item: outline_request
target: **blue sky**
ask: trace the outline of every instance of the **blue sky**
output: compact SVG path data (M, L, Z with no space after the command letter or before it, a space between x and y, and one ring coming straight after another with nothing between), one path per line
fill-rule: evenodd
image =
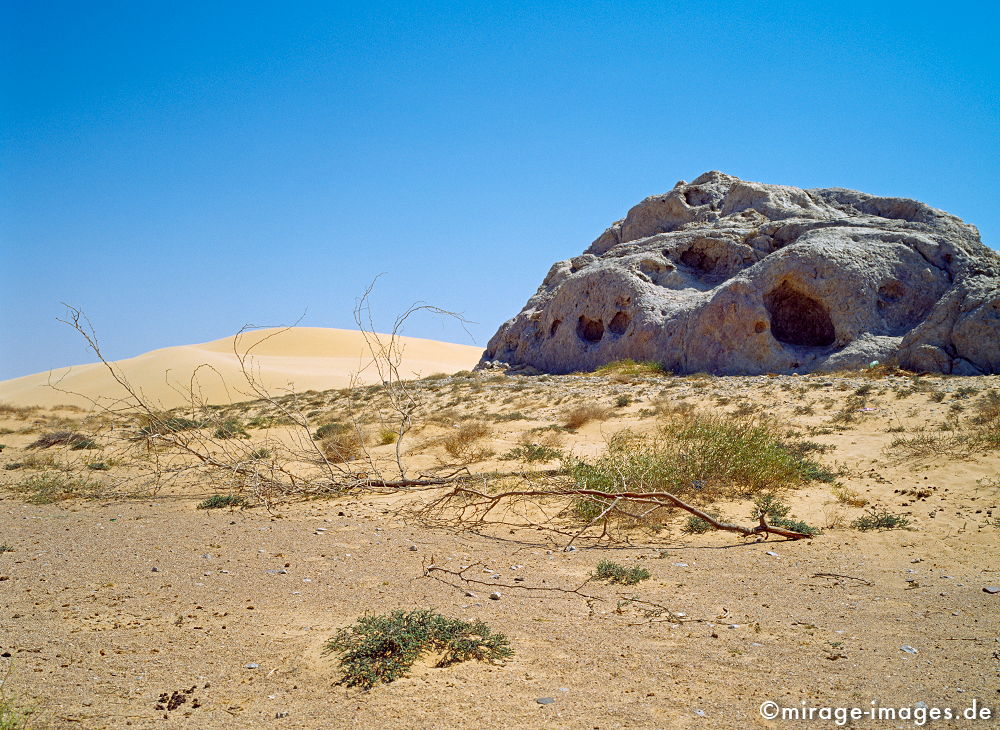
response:
M715 168L752 180L808 187L838 186L920 199L978 225L988 246L1000 247L996 186L1000 175L1000 96L996 34L1000 3L803 2L267 3L3 2L0 20L0 379L93 360L78 336L57 321L63 300L86 310L111 358L227 336L245 324L290 324L350 328L353 301L375 275L385 271L373 300L379 325L417 299L465 313L474 341L455 325L426 317L412 322L406 334L480 345L531 296L552 262L580 253L605 227L641 199Z

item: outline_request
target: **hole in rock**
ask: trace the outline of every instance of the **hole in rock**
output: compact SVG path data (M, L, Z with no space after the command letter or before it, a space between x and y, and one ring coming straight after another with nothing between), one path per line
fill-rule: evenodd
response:
M709 256L703 251L695 249L688 249L681 254L680 261L685 265L696 269L704 273L709 273L714 269L717 263L717 259Z
M624 312L619 311L614 316L607 327L613 334L620 335L624 333L630 324L631 319L629 315Z
M754 326L754 332L758 334L763 333L767 327L765 322L761 321L757 321Z
M577 334L580 339L589 342L596 342L602 340L604 333L604 323L599 319L591 319L585 316L580 316L577 326Z
M556 319L551 324L549 333L549 337L553 337L556 333L561 323L561 319Z
M827 307L821 302L797 290L785 281L766 295L764 301L771 318L771 328L773 336L779 341L787 344L814 347L830 346L835 341L835 330Z

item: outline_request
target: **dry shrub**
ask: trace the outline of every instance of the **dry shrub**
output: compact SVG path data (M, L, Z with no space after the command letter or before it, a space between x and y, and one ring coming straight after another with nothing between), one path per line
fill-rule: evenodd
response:
M320 443L320 448L325 458L332 463L342 463L357 460L365 454L365 447L367 440L367 435L358 429L352 428L334 433L325 437Z
M480 421L469 421L457 427L454 432L443 438L441 442L446 452L455 459L470 461L480 461L488 456L489 451L478 446L478 442L492 433L490 426Z
M868 504L868 500L856 491L842 485L837 485L832 489L832 493L838 502L854 507L863 507Z
M0 402L0 416L7 416L19 418L24 418L38 411L38 407L28 406L16 406L7 402Z
M610 412L609 408L595 404L584 404L570 409L565 413L563 426L568 429L575 430L590 422L604 420L609 416Z

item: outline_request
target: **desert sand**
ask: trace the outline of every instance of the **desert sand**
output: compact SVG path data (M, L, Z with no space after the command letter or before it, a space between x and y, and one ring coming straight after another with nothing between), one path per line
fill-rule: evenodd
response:
M256 398L241 370L239 355L248 355L246 364L257 382L271 392L292 388L298 392L346 387L354 377L359 385L380 382L380 376L373 364L364 338L359 331L314 327L298 327L286 329L261 329L205 343L164 348L112 363L146 399L168 409L196 400L210 404L224 404ZM0 381L0 401L22 406L66 404L89 408L94 400L105 406L123 399L129 406L127 395L102 363L93 363ZM399 365L400 376L410 378L471 369L481 357L482 348L403 336L398 339L403 357ZM390 336L378 333L379 342L388 343Z
M1000 708L996 670L1000 638L1000 596L985 590L1000 583L1000 455L995 448L960 449L961 439L1000 395L998 377L966 378L838 375L727 378L693 377L515 376L478 373L424 379L413 384L418 410L404 449L413 473L445 473L464 463L472 475L468 483L490 489L555 479L560 461L512 458L512 450L529 442L591 460L623 429L647 433L680 407L728 417L761 416L814 442L835 481L814 481L781 493L793 516L823 530L813 540L748 539L729 533L686 534L684 512L671 513L652 533L617 525L613 540L580 540L567 552L568 535L514 524L465 529L442 512L435 521L417 511L450 485L433 489L354 490L338 495L280 498L266 507L250 499L246 509L197 509L212 494L245 494L224 471L183 474L153 490L142 486L133 465L172 458L168 446L115 441L107 420L70 409L4 409L0 414L0 670L7 673L5 695L34 713L37 728L415 728L640 728L833 727L832 722L795 723L763 720L757 710L765 700L788 706L944 708ZM431 607L450 617L482 620L509 637L516 655L501 666L471 661L442 668L423 660L405 677L366 692L341 685L337 658L323 653L325 641L364 614ZM273 404L249 403L222 408L216 417L261 424L215 453L245 453L288 437L288 427L266 421ZM308 394L304 402L319 422L340 418L359 400L384 408L377 388ZM651 578L633 586L612 585L590 577L601 559L648 568ZM95 449L28 449L38 437L59 428L99 434ZM874 506L909 519L909 529L861 531L851 524ZM88 481L78 494L47 495L36 487L43 474ZM711 505L735 522L752 523L748 499L728 499ZM391 474L393 445L372 443L368 450ZM567 418L580 406L599 407L591 421L567 429ZM913 721L862 721L852 727L914 727ZM932 723L933 728L991 726L956 720ZM454 439L469 424L481 424L467 442Z

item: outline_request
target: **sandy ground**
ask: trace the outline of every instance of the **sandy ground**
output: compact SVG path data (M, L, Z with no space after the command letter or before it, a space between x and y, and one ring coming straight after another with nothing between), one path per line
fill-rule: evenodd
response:
M806 377L613 379L592 377L484 377L422 381L424 403L411 457L418 467L448 461L438 439L470 414L493 423L473 472L516 467L498 458L531 429L555 423L573 403L606 403L609 416L558 436L558 448L581 455L598 453L609 435L625 427L641 430L655 424L654 404L685 402L726 412L750 403L833 448L819 459L840 472L838 482L865 500L911 517L914 529L862 533L848 526L863 510L837 500L830 484L815 482L786 496L794 515L825 530L813 541L748 541L727 533L680 533L681 517L657 536L635 534L629 542L564 551L565 540L534 530L452 532L423 523L407 508L430 495L410 492L285 502L271 509L197 510L200 499L227 489L221 479L182 483L154 495L28 505L16 488L24 469L0 470L0 542L13 550L0 555L0 672L10 670L4 692L37 709L42 726L64 728L411 728L415 727L636 728L834 727L834 722L764 721L757 708L768 699L785 706L912 707L918 703L961 711L975 703L1000 713L1000 597L983 590L1000 584L1000 453L900 455L889 448L893 439L965 414L1000 378L923 378L918 390L905 378ZM367 692L341 687L335 658L321 653L327 638L365 612L432 607L447 615L481 619L509 636L516 655L502 667L470 662L444 668L421 664L407 677ZM39 432L84 422L84 414L58 410L5 413L0 464L18 463ZM653 578L630 588L585 581L602 558L647 567ZM175 710L157 709L161 694L193 689ZM912 721L860 721L853 727L916 727ZM429 563L460 572L482 584L424 570ZM989 727L992 722L937 721L932 727ZM671 609L681 622L647 612L648 603ZM729 504L727 513L746 522L746 505ZM861 407L851 394L871 383ZM850 422L834 423L836 412L849 412Z
M164 348L113 363L144 398L168 409L190 402L192 394L201 402L215 404L243 401L258 397L247 386L238 355L247 356L246 365L260 385L272 393L289 388L298 392L346 387L353 376L360 385L382 382L378 370L373 365L366 341L358 331L326 328L298 327L286 329L261 329L207 343ZM64 404L91 407L90 399L97 399L106 407L127 396L102 363L93 363L0 381L0 403L50 406ZM399 364L400 376L407 378L472 369L482 355L482 348L400 336L402 359ZM376 334L382 344L391 342L388 335Z

